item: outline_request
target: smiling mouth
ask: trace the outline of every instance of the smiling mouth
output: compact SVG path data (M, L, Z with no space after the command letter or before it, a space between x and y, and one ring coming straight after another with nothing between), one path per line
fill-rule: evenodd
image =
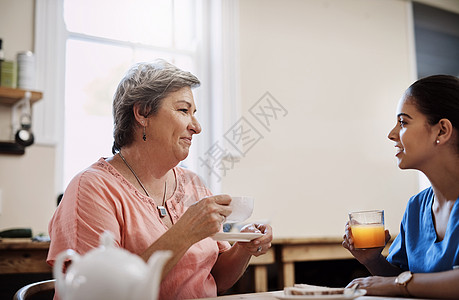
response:
M404 148L400 146L395 146L396 148L396 152L395 156L397 156L404 151Z
M192 139L190 138L180 138L188 144L191 145L192 141Z

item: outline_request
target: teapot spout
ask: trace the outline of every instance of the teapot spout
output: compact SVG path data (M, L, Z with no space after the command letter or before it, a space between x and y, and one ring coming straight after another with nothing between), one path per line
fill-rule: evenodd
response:
M156 300L158 298L163 268L166 263L172 256L172 251L160 250L162 251L157 251L149 258L148 263L148 272L145 277L145 280L142 281L136 290L137 297L132 299Z

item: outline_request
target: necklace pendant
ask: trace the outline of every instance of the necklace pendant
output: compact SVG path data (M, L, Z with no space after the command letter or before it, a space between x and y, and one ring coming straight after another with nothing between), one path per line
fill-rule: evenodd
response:
M157 207L159 214L161 218L167 216L167 210L164 206L160 205L157 206Z

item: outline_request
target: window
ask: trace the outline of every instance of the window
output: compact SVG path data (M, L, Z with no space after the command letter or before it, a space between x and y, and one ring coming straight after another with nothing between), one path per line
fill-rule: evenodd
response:
M134 63L142 61L151 61L157 58L163 58L186 70L196 74L198 69L197 52L199 43L197 9L197 1L181 0L137 0L133 1L115 0L64 0L64 22L67 30L66 47L65 94L64 175L63 185L66 186L75 174L95 161L101 156L111 156L113 122L112 117L112 98L118 83L128 68Z
M198 108L198 118L204 130L194 141L189 157L183 164L202 176L214 193L219 193L219 183L212 174L199 163L199 159L223 133L223 124L234 122L238 110L237 53L237 20L238 2L230 0L98 0L62 0L56 1L36 0L36 18L35 49L37 60L37 74L44 74L38 78L37 87L44 92L45 97L34 109L34 130L37 143L56 145L56 192L61 193L73 176L102 156L110 156L112 143L112 124L111 105L114 92L119 81L128 68L136 62L163 58L183 69L190 71L200 79L203 84L193 92Z

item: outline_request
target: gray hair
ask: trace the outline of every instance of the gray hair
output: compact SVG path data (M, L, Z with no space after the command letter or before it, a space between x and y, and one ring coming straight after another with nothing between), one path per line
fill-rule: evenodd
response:
M135 119L133 111L134 105L139 105L140 114L145 117L151 116L156 114L161 106L163 100L170 93L185 87L193 88L200 86L200 81L191 73L184 71L165 61L160 59L150 63L138 63L131 67L120 82L115 93L113 101L114 133L114 143L112 149L113 154L120 151L121 147L129 145L134 141L134 132L137 125Z

